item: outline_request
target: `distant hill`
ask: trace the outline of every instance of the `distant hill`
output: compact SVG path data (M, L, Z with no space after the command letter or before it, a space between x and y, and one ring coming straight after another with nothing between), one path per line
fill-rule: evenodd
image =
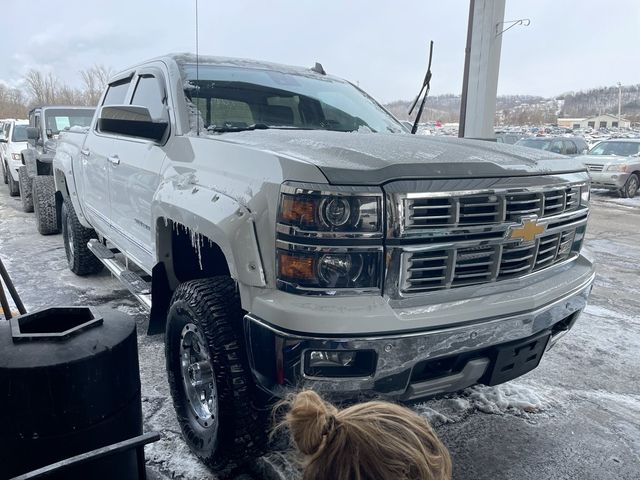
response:
M584 91L570 92L551 98L527 95L502 95L497 97L496 108L496 124L520 124L555 123L558 117L585 117L605 113L617 114L618 104L618 87L600 87ZM428 98L422 120L428 121L457 122L459 118L460 104L460 95L447 94L432 96ZM640 122L640 84L622 87L622 113L624 117L634 122ZM398 100L385 105L395 116L402 120L410 120L408 113L411 101Z

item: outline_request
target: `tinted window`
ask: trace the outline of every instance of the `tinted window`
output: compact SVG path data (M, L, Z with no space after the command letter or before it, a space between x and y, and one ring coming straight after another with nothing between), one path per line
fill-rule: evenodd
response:
M14 142L26 142L27 140L27 125L15 125L13 131L11 141Z
M563 153L563 148L562 141L557 140L553 142L551 146L551 152L556 153Z
M565 145L565 154L570 155L576 154L578 153L577 148L573 141L567 140L564 141Z
M547 140L522 139L515 144L526 147L544 150L549 151L551 146L551 142Z
M130 83L131 79L127 77L127 79L116 82L109 85L105 98L103 105L121 105L125 103L126 96Z
M152 118L155 119L166 117L164 103L164 95L161 88L159 80L155 77L150 75L140 77L131 102L132 105L143 106L148 108Z

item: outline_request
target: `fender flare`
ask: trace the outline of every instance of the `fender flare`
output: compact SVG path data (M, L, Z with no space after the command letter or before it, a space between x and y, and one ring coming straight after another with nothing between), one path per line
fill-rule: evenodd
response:
M162 183L157 190L152 203L152 217L155 221L157 258L161 262L166 255L166 238L161 234L169 224L180 225L188 229L195 240L199 236L205 237L220 248L225 257L230 274L239 284L254 287L266 287L266 282L264 269L255 228L254 215L248 209L232 198L210 189L172 179ZM171 284L171 272L167 272L169 277Z

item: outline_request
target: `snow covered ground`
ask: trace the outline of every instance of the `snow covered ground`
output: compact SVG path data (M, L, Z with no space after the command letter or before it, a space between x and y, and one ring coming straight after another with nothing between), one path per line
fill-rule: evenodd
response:
M593 196L593 206L587 245L598 263L598 273L590 304L571 333L545 355L539 368L518 380L496 387L476 386L457 394L413 405L416 410L430 419L453 455L455 479L640 479L640 197L629 200L604 191L596 191ZM0 187L0 253L29 310L51 305L92 305L117 309L134 317L143 333L146 320L144 313L130 295L106 273L81 279L68 271L60 235L43 237L36 232L32 215L21 212L19 199L9 197L6 187ZM145 448L149 469L156 477L194 480L216 478L192 456L182 440L172 407L165 376L163 344L161 336L149 337L140 333L139 342L145 431L162 431L162 440ZM274 450L253 465L252 478L286 479L299 477L290 452Z

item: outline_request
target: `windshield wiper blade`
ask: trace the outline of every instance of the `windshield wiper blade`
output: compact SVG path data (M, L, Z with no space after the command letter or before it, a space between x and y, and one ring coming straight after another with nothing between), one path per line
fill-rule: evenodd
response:
M252 125L242 126L235 126L231 125L219 126L213 126L207 127L207 130L211 132L218 133L241 132L243 131L260 130L267 129L271 128L267 125L262 123L257 123Z
M430 47L428 65L427 71L420 90L408 113L410 115L416 106L424 90L424 96L422 97L422 101L419 108L413 125L411 131L412 135L416 133L419 122L422 115L423 111L430 88L430 81L432 76L431 69L432 58L433 48L433 41L430 41Z

